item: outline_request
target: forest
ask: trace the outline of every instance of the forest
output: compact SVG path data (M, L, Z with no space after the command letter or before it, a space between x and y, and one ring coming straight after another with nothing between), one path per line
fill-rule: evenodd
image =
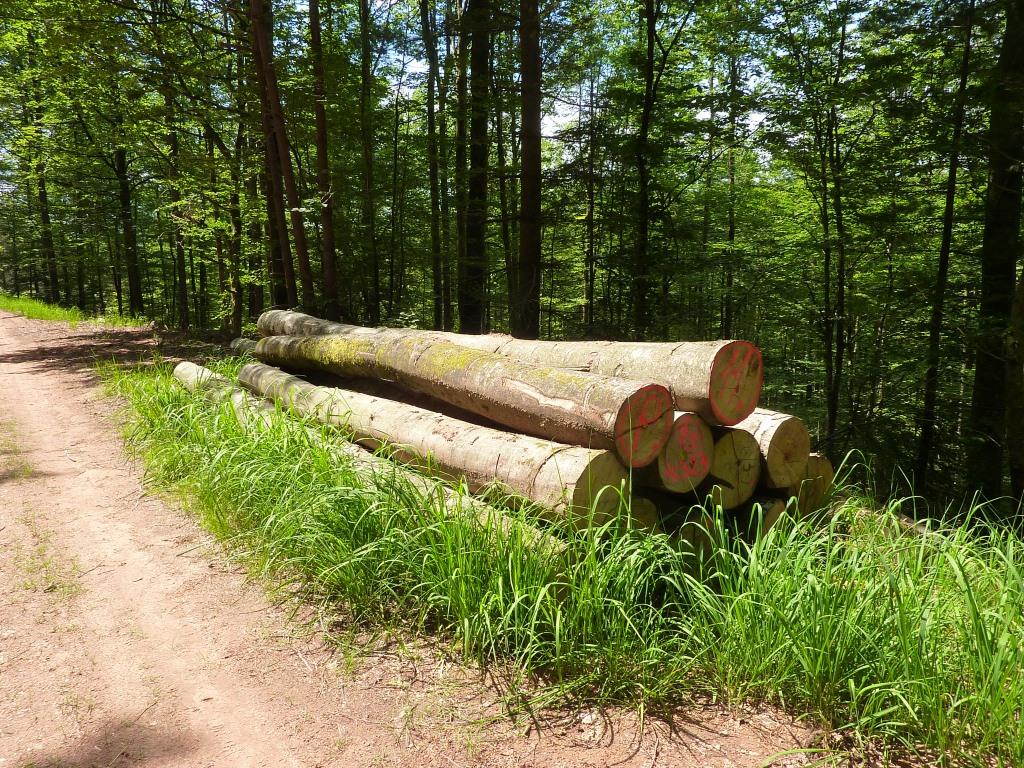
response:
M521 338L659 340L748 339L762 348L767 373L764 404L803 416L826 452L837 459L853 449L874 465L881 490L919 493L936 513L972 497L1020 499L1024 488L1024 286L1018 273L1024 136L1024 1L949 0L891 3L874 0L535 0L281 1L258 0L5 0L0 9L0 291L105 314L139 317L190 333L238 337L266 309L286 306L353 323L512 334Z

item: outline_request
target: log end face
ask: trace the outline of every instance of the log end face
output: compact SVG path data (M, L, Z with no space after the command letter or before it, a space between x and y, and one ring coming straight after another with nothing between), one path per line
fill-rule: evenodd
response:
M626 399L616 416L614 429L616 450L627 466L637 468L649 465L656 460L669 438L673 425L674 414L671 394L666 387L656 384L648 384L641 387Z
M601 525L609 521L617 514L622 502L622 493L628 493L628 485L629 475L616 456L610 451L596 451L572 491L571 505L573 518L578 527L584 527L592 520L593 525Z
M761 472L761 459L759 445L752 435L741 430L728 429L716 441L711 470L703 486L704 492L710 495L714 504L728 510L736 508L751 498L757 485Z
M712 363L708 393L711 415L717 423L727 426L736 424L751 414L757 405L761 392L764 374L762 356L758 347L748 341L728 341L718 350Z
M676 414L668 441L658 457L658 471L662 484L670 491L683 493L695 490L704 480L710 471L714 450L714 441L709 427L697 414L689 412L681 412Z
M810 446L810 434L803 421L795 417L789 417L780 423L773 435L765 457L765 484L770 488L785 489L801 482L807 475Z

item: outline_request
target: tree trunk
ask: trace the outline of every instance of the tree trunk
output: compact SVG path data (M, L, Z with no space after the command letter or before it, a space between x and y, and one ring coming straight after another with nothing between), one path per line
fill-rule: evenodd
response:
M787 488L801 480L805 475L810 447L810 435L804 423L796 417L757 407L749 417L736 424L734 428L749 432L757 441L762 459L762 483L765 487L774 489Z
M652 463L664 445L673 422L669 392L661 385L595 374L543 368L489 352L467 349L420 333L397 330L384 330L358 336L266 337L257 344L256 357L270 364L324 371L344 376L386 379L417 392L424 393L524 433L573 444L615 449L628 465L636 467Z
M456 123L455 130L456 246L455 260L456 272L456 305L459 301L458 286L458 277L462 266L466 261L466 219L468 162L468 132L467 127L469 105L468 84L469 48L469 30L465 11L459 17L459 39L456 54ZM451 330L454 326L454 322L445 330Z
M538 0L520 0L521 87L522 91L521 136L521 190L518 272L516 280L517 295L515 301L519 310L511 315L519 321L511 329L513 335L526 339L536 339L539 335L542 216L541 135L541 90L542 70Z
M190 316L183 228L181 223L179 179L179 141L175 123L176 118L174 98L169 85L165 85L164 94L165 118L168 131L167 137L168 147L168 164L167 177L171 207L172 239L172 255L175 264L176 286L175 301L177 305L178 325L181 330L188 330L190 326ZM119 313L121 310L121 292L118 286Z
M259 57L255 63L267 97L266 102L270 111L270 120L276 143L282 178L289 208L292 235L298 260L303 307L312 308L315 303L313 280L305 233L301 202L296 181L276 74L273 62L273 44L272 15L270 11L270 0L250 0L250 24L256 40Z
M948 280L956 197L957 177L966 105L966 95L969 80L975 1L968 0L959 83L954 110L949 163L946 182L945 205L942 223L942 233L929 327L929 339L924 387L924 403L921 418L921 428L915 474L915 487L920 494L927 486L935 433L941 343L945 296Z
M436 331L444 328L444 286L441 235L440 183L438 141L435 108L435 96L439 80L439 67L437 45L430 5L430 0L420 0L420 16L422 37L428 63L427 84L427 138L428 172L430 192L430 240L433 311L433 326Z
M141 275L138 256L137 235L132 205L132 193L128 170L127 150L123 147L117 147L114 152L114 169L118 185L119 213L122 232L128 281L129 313L133 316L141 316L144 312Z
M309 0L310 49L312 60L314 95L314 111L318 193L320 198L321 251L324 303L324 317L336 321L340 316L337 275L337 253L335 240L333 214L333 195L330 171L327 138L326 95L321 38L321 27L319 9L319 0Z
M553 519L569 517L579 527L607 522L619 506L618 489L628 482L625 471L611 452L564 445L472 424L410 405L346 390L314 386L268 365L249 364L238 375L242 385L265 396L280 400L304 414L353 432L357 440L375 450L386 444L397 458L453 480L464 479L473 493L494 488L538 503ZM593 518L589 516L592 506L596 507Z
M372 60L369 0L359 0L360 56L361 68L359 106L363 183L362 216L364 257L370 271L371 286L367 316L371 325L379 325L381 296L379 253L377 249L374 167L374 107L372 101Z
M519 340L501 335L476 336L472 335L406 330L406 334L418 334L472 349L494 352L537 365L583 371L658 383L671 390L676 410L696 412L709 423L729 425L739 422L752 413L759 399L763 380L763 369L760 349L746 341L683 342L660 343L595 341L581 342ZM257 323L263 335L295 335L306 336L336 334L358 337L368 337L389 331L327 322L301 313L276 310L264 313Z
M989 157L989 176L985 207L981 262L981 284L973 393L968 431L967 458L968 480L988 499L998 498L1002 493L1004 465L1003 447L1007 432L1007 393L1013 401L1011 429L1019 433L1024 427L1021 390L1016 381L1021 374L1018 360L1013 361L1013 377L1009 391L1007 385L1006 339L1012 307L1017 263L1020 253L1022 166L1024 162L1024 87L1024 4L1018 1L1006 3L1006 28L994 77L988 137ZM1024 330L1014 324L1012 341L1017 342L1024 337ZM1019 357L1020 343L1014 343L1010 352Z
M461 333L482 334L485 324L485 306L487 282L487 253L486 235L488 172L488 148L490 37L490 0L470 0L466 21L471 37L470 67L470 166L467 181L465 240L466 248L459 266L458 299Z
M642 73L644 88L641 106L640 124L636 142L635 157L638 178L637 235L631 268L631 297L634 337L640 340L646 338L650 319L648 301L650 278L649 272L650 198L649 139L656 93L655 84L655 55L657 39L657 0L642 0L641 18L645 36L645 54L642 65Z

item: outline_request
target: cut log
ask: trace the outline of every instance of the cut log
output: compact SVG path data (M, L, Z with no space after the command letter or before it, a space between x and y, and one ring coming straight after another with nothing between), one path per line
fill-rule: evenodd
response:
M662 530L658 509L654 501L644 497L633 496L630 501L630 516L632 524L635 528L652 532L661 532Z
M762 352L754 345L745 341L676 342L544 341L523 340L501 335L472 335L427 331L405 330L405 334L414 334L479 350L497 353L534 364L659 383L670 389L676 411L694 411L711 424L733 425L750 415L758 403L763 382ZM336 335L366 339L388 333L392 329L374 329L329 322L307 315L283 310L270 310L259 317L258 327L263 335Z
M762 484L769 489L788 489L802 480L805 475L810 447L810 437L806 425L797 417L765 409L758 408L747 418L735 425L735 428L750 433L757 442L762 459Z
M830 460L824 455L820 453L810 453L803 478L789 487L789 491L797 500L797 506L800 513L805 514L818 510L823 502L831 491L834 479L834 469Z
M770 496L757 496L742 509L734 512L730 517L730 527L741 537L749 542L766 533L775 525L787 509L788 499Z
M458 492L435 479L405 469L383 458L344 441L325 443L321 435L307 427L306 432L314 442L323 445L344 458L363 482L381 484L386 489L390 489L392 480L396 478L414 488L426 497L440 499L446 513L453 516L472 515L488 530L497 530L507 536L514 531L532 545L554 554L564 554L566 548L563 542L522 521L516 520L480 500ZM233 385L228 379L192 362L185 361L178 364L173 371L174 376L188 391L203 392L213 402L230 402L233 410L240 423L266 428L272 423L276 407Z
M710 473L698 490L699 494L706 498L710 496L712 505L728 510L735 509L750 499L757 485L761 471L760 451L757 442L751 434L741 429L719 427L712 432L716 437Z
M657 468L660 485L667 490L681 493L695 491L710 472L714 448L714 441L710 428L697 414L690 412L676 412L674 423L667 442L658 457Z
M251 354L254 352L257 341L246 338L235 338L230 343L230 349L237 354Z
M349 429L360 443L375 449L386 446L393 457L448 479L465 481L472 492L496 490L535 502L552 521L568 517L577 527L608 522L620 507L620 492L628 483L627 473L612 452L566 445L468 423L417 407L341 389L316 386L267 365L250 364L242 368L238 378L245 387L325 423Z
M615 450L629 466L638 467L653 463L665 443L673 423L670 393L659 384L529 365L497 354L466 348L413 333L387 329L371 337L340 335L303 337L293 336L265 337L258 342L254 355L264 362L285 367L326 371L340 375L387 379L415 391L422 392L488 418L516 431L564 443Z

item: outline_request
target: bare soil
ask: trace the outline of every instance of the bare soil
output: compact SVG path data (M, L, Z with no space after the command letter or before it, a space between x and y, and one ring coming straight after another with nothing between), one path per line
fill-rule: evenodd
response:
M0 767L112 768L118 766L478 766L576 768L587 766L748 766L802 764L809 757L792 753L808 746L816 734L772 709L737 711L710 705L681 710L669 721L647 717L642 726L632 712L583 711L552 713L540 723L504 716L496 689L476 670L457 664L428 641L381 643L372 652L308 631L241 571L178 504L149 495L143 485L141 468L124 455L114 414L117 404L104 397L91 368L96 359L147 360L160 350L152 332L46 323L0 312ZM187 352L196 360L214 350L195 346Z

